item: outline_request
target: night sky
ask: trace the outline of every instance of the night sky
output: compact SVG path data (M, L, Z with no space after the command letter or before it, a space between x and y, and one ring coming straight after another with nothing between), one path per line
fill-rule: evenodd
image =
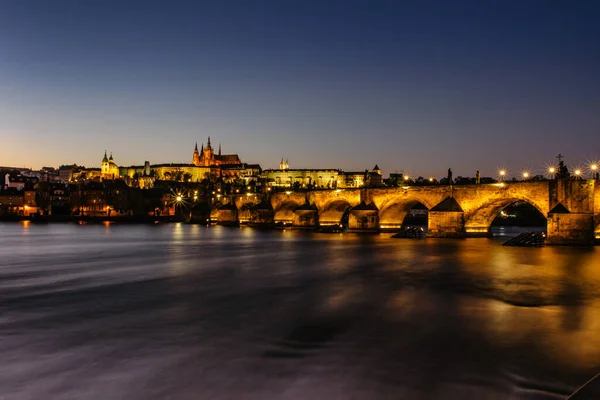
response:
M484 176L495 176L498 167L507 167L511 176L526 168L539 173L560 151L569 166L600 158L600 3L591 1L298 1L120 1L0 0L0 165L36 167L75 163L98 168L105 149L112 152L118 165L191 161L194 142L203 143L210 134L213 145L222 144L224 153L238 153L243 161L260 163L263 168L277 167L282 157L288 158L291 168L337 168L360 171L378 164L385 174L400 170L415 176L444 176L451 166L455 175L473 175L478 168Z

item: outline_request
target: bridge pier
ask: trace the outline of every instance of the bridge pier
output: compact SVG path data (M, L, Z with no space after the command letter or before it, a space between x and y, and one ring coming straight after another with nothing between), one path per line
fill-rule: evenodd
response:
M594 220L594 215L585 213L557 213L555 214L549 214L548 218L547 235L546 244L551 245L595 245Z
M236 207L234 203L229 203L224 205L219 208L214 213L216 216L216 220L218 224L223 225L238 225L238 212ZM213 218L213 212L211 212L211 221Z
M379 228L379 210L373 205L366 205L362 204L355 207L350 210L348 222L348 227L350 231L359 231L376 232Z
M264 208L259 208L251 211L250 222L253 224L263 224L267 225L273 223L273 210L268 209Z
M464 212L452 211L429 211L428 220L428 228L427 237L440 238L462 238L466 236L465 227L465 221Z
M319 224L318 219L318 211L315 207L305 206L307 207L302 206L294 211L293 218L292 227L302 229L312 229L317 228Z

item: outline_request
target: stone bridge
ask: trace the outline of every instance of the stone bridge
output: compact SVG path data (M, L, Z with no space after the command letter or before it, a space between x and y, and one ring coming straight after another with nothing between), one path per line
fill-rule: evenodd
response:
M298 228L311 228L333 225L341 225L357 231L399 230L402 226L405 217L415 205L420 204L428 210L428 237L466 237L489 236L491 224L501 210L518 201L526 202L536 208L547 220L547 244L592 244L600 238L600 180L554 180L542 182L506 182L493 184L450 186L408 186L400 188L365 188L276 193L264 198L255 196L237 197L220 212L215 213L217 222L278 223Z

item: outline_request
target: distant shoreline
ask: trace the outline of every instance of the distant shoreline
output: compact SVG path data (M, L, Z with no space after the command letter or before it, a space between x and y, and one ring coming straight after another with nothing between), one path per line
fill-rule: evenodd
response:
M116 216L112 217L102 216L81 216L55 215L44 217L37 217L9 216L0 216L0 222L19 222L28 221L34 223L100 223L109 222L113 223L134 224L176 223L203 224L209 224L208 219L195 219L189 220L184 217L168 216ZM526 220L519 224L509 220L501 224L495 223L490 226L495 227L545 227L545 225L538 224L537 221ZM240 224L214 223L209 225L232 226L248 226L256 228L268 228L277 229L277 225L272 223L260 224ZM409 226L427 226L427 221L418 221L414 220L403 224Z
M19 222L28 221L34 223L79 223L83 222L88 223L98 223L111 222L129 224L127 223L140 224L168 223L171 222L186 222L183 218L171 216L159 217L161 216L130 216L124 217L118 216L110 217L104 216L100 217L94 216L80 216L58 215L51 215L53 216L39 217L7 216L0 216L0 222Z

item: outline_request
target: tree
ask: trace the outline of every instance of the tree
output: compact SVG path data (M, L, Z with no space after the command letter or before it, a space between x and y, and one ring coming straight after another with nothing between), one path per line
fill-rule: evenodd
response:
M184 176L183 171L179 170L176 170L172 175L172 179L176 181L182 181Z
M192 177L192 174L188 173L184 173L183 176L183 181L186 182L190 182Z
M39 182L35 190L35 199L36 205L42 212L42 214L47 214L49 211L51 203L50 188L49 184L46 182Z

